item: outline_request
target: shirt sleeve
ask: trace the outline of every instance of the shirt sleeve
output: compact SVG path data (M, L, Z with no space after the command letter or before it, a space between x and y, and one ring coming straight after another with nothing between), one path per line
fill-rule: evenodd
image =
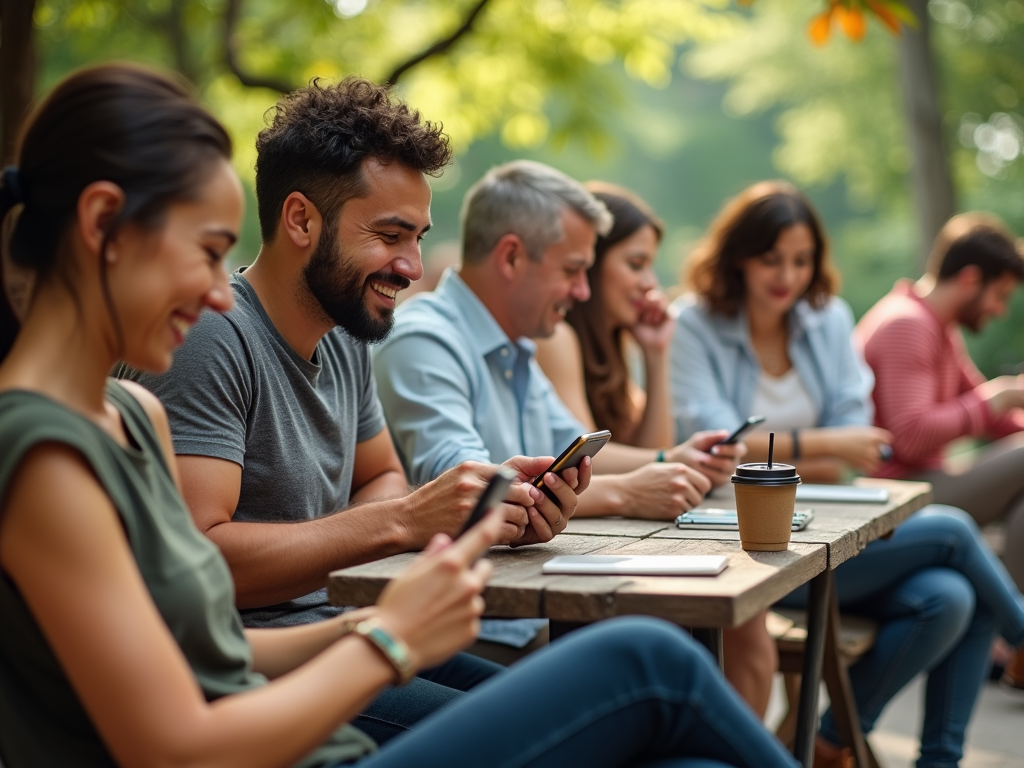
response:
M197 455L225 459L244 466L247 414L252 401L253 363L235 326L227 318L212 312L204 312L200 321L188 334L185 344L176 351L171 368L166 372L158 375L125 368L118 372L118 378L128 378L143 385L158 397L167 412L175 453L179 455Z
M531 376L535 376L542 384L544 388L544 396L554 445L557 451L568 445L579 436L587 432L586 428L575 416L559 397L554 387L535 361L531 361Z
M865 356L876 375L875 400L877 411L876 422L893 433L895 451L902 461L912 463L923 460L956 438L984 434L989 418L989 408L973 387L946 401L940 401L937 362L944 353L942 339L915 318L897 318L876 330L866 345Z
M853 345L853 314L845 301L835 298L829 308L830 317L828 339L834 356L827 364L835 363L837 367L834 390L826 394L827 409L820 426L827 427L870 424L872 416L869 401L874 376Z
M697 431L719 429L733 429L747 417L740 417L735 406L725 395L726 387L715 363L712 349L713 331L703 328L695 308L683 309L679 316L672 344L671 367L671 389L673 413L676 423L676 441L681 442Z
M373 365L368 347L363 346L360 352L362 381L357 430L357 442L363 442L376 436L385 428L386 424L383 409L378 395L376 382L373 373Z
M380 399L395 443L411 483L419 484L431 481L448 469L468 460L490 462L491 458L483 439L475 427L471 377L452 349L438 338L424 334L409 334L389 341L375 353L374 368Z

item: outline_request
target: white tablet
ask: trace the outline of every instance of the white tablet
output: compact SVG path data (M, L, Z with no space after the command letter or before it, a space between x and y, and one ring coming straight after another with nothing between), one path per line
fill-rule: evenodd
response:
M728 563L727 556L709 556L687 555L674 556L614 555L580 555L578 556L558 556L544 563L542 571L546 574L633 575L688 575L711 576L717 575L725 569Z
M843 485L811 484L804 484L797 486L796 500L802 502L851 503L886 503L889 499L889 490L884 488Z

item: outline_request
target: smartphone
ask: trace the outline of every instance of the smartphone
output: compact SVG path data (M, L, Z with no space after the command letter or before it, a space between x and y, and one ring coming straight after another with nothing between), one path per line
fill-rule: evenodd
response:
M516 479L516 473L504 466L499 466L482 493L472 511L455 537L459 538L483 518L490 510L503 501L512 481Z
M678 528L694 530L738 530L737 516L736 509L697 508L684 513L676 518L676 524ZM799 531L804 529L814 517L813 509L798 509L794 511L792 531Z
M762 415L756 415L750 417L742 424L730 435L726 438L715 445L731 445L740 441L744 435L758 425L765 421L766 417Z
M579 436L561 453L547 469L533 480L532 484L544 492L552 502L557 503L557 498L554 494L543 482L543 477L549 472L558 474L569 468L578 467L585 456L593 457L611 438L611 433L607 429Z

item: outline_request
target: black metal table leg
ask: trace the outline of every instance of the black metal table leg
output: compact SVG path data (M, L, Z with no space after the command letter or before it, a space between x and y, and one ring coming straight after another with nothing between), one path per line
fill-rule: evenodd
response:
M820 685L830 598L833 585L833 572L828 569L810 581L807 608L807 636L805 644L795 740L793 752L798 762L807 768L813 768L814 742L817 731L818 711L818 697Z
M692 628L691 633L694 638L708 649L716 659L720 668L724 668L723 637L721 627L714 627L710 628Z

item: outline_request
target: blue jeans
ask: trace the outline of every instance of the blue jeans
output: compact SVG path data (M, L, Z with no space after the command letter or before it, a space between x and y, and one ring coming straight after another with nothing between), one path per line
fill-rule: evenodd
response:
M870 733L886 704L919 673L928 672L918 768L954 768L961 758L966 727L987 670L990 645L997 632L1014 646L1024 643L1024 600L1004 568L984 542L975 522L959 509L933 504L900 526L889 539L877 541L835 571L835 583L840 609L874 618L881 623L874 648L849 670L863 730ZM842 742L829 709L822 718L821 735L835 744ZM807 596L804 587L781 601L788 605L804 604Z
M627 618L607 621L573 633L521 661L429 718L414 730L388 743L377 753L358 762L359 768L477 768L611 768L618 765L651 768L798 768L795 761L724 681L709 653L678 628L655 619Z
M425 718L504 669L501 665L466 653L460 653L448 661L434 668L422 671L404 687L388 687L361 713L352 721L353 725L371 737L378 745L382 745L416 725Z

